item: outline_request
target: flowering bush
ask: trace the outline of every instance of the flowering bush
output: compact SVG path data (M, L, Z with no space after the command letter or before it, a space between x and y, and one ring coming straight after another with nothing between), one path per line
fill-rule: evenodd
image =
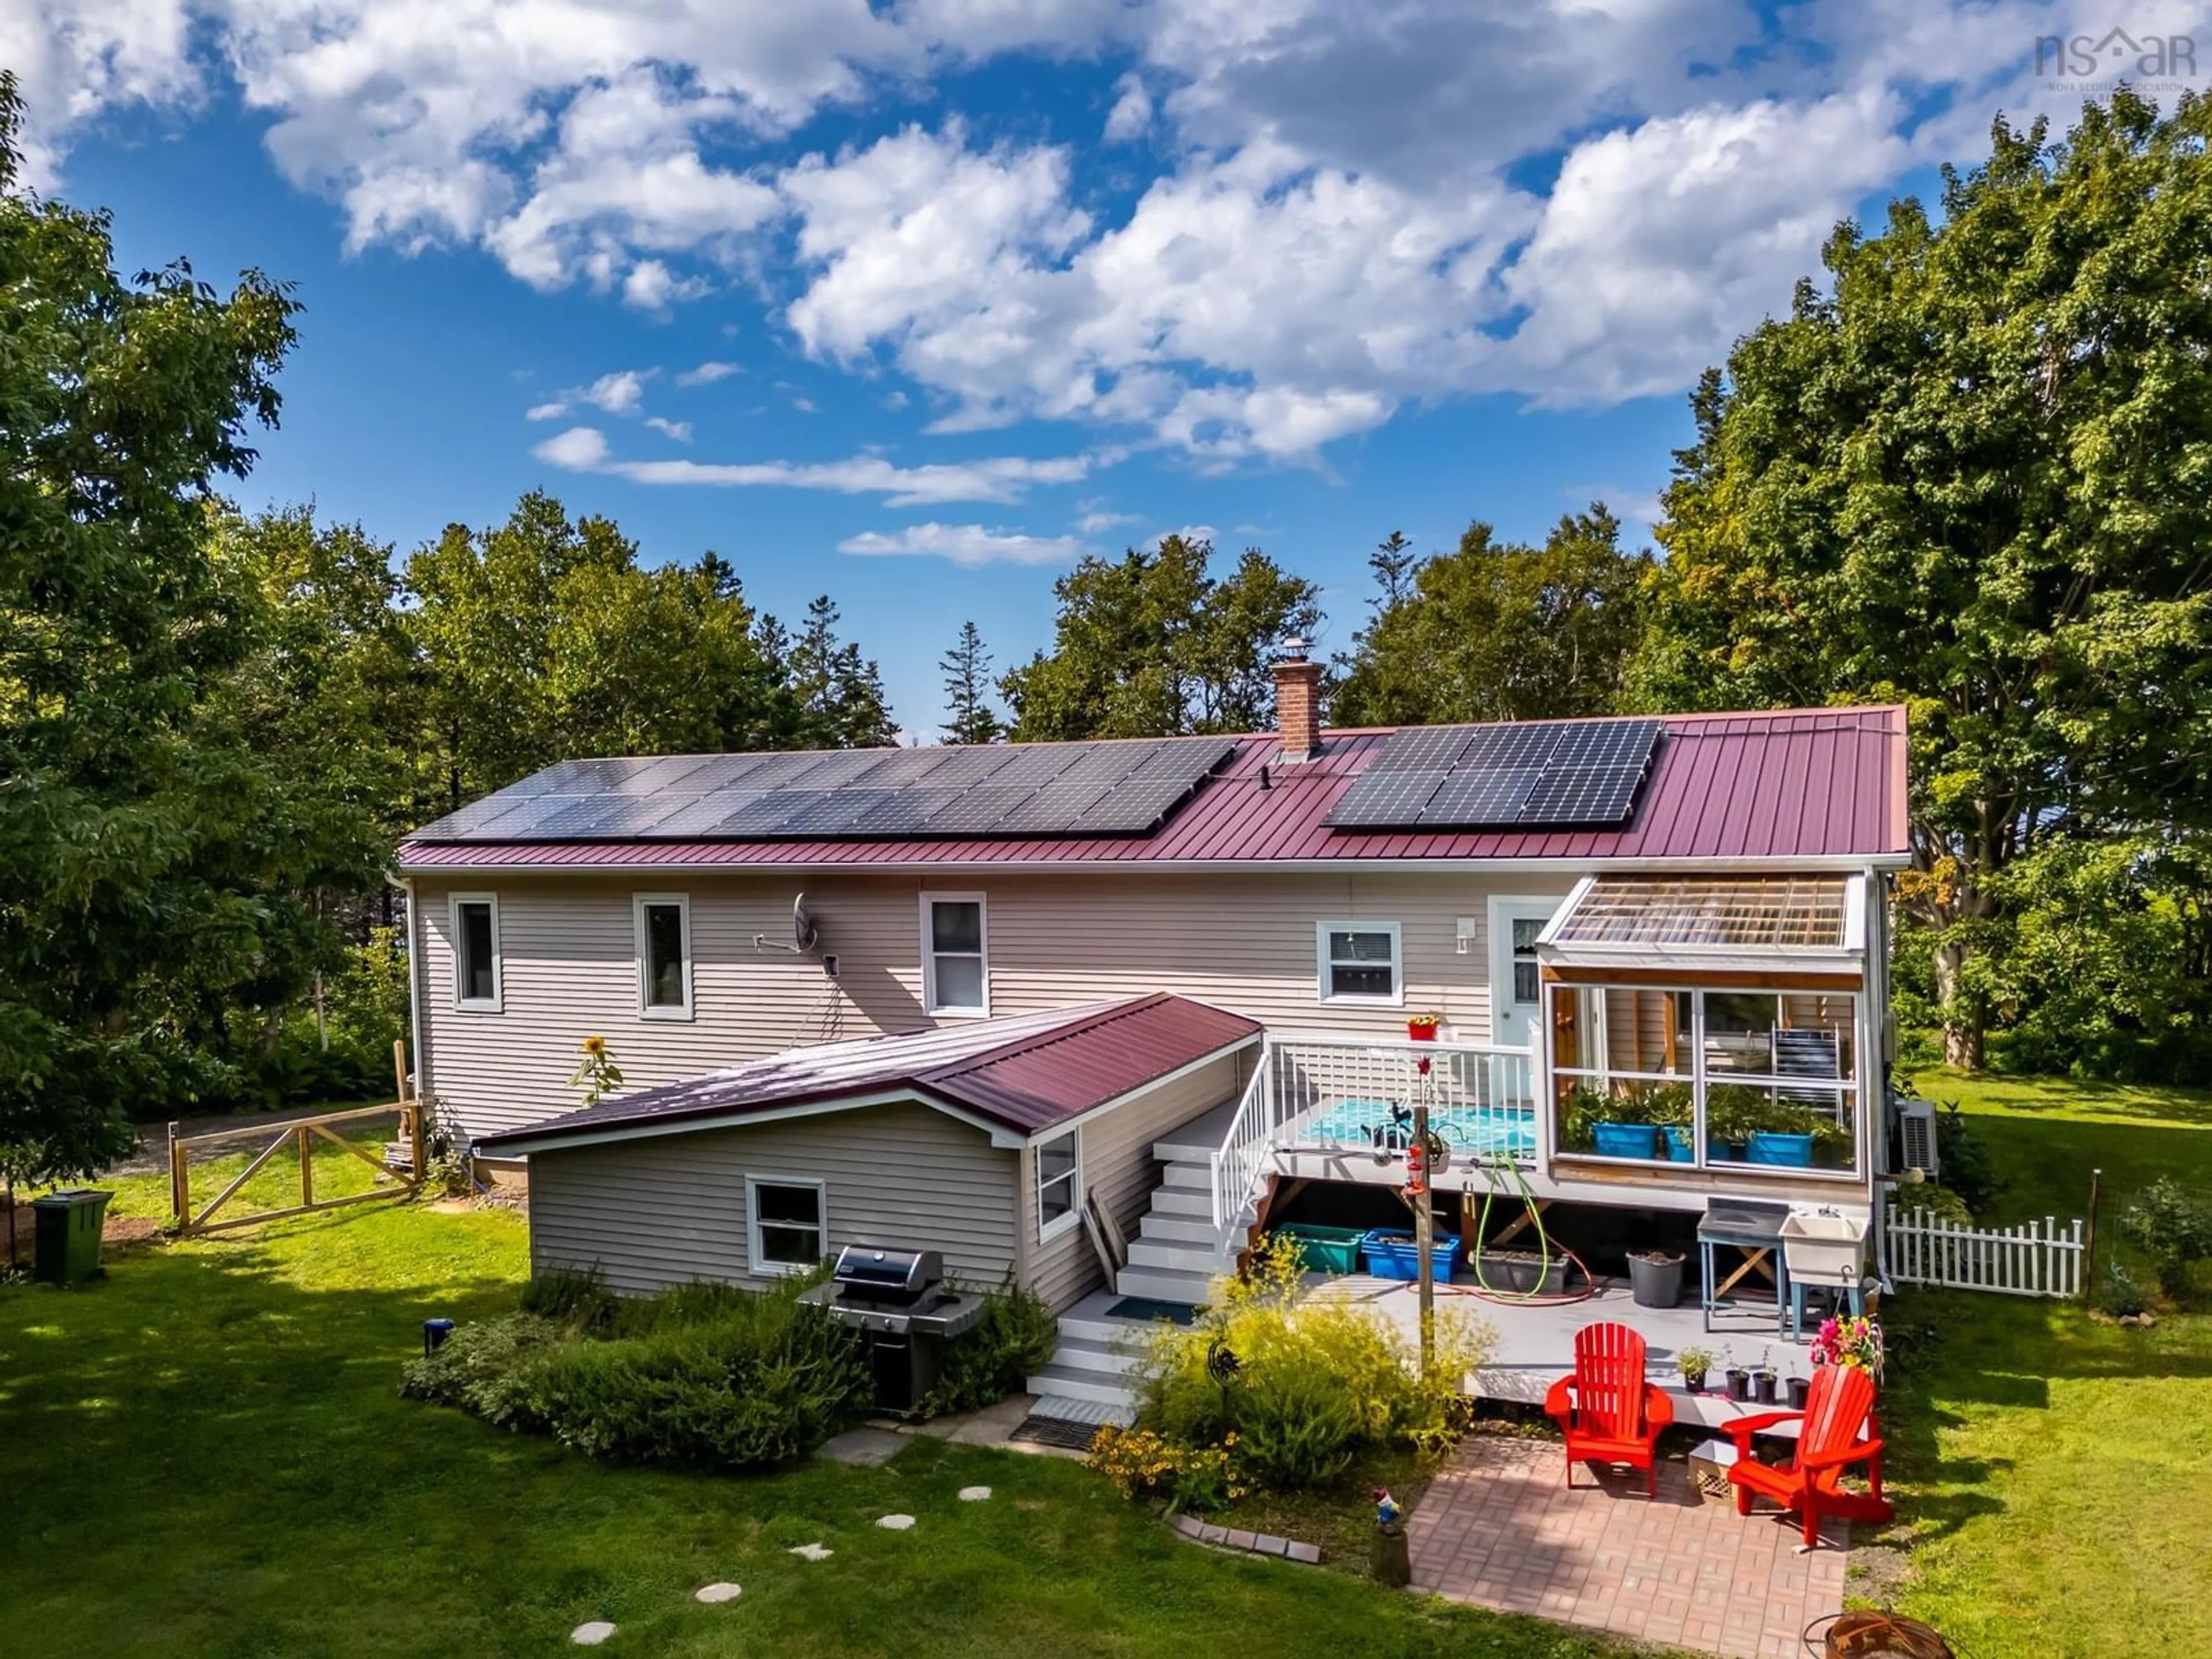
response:
M1247 1495L1250 1485L1237 1467L1234 1449L1239 1438L1232 1431L1217 1445L1182 1447L1152 1430L1126 1429L1109 1425L1099 1429L1086 1457L1086 1466L1109 1477L1126 1498L1164 1494L1177 1509L1211 1510Z
M1823 1322L1810 1350L1809 1358L1813 1365L1839 1364L1867 1370L1878 1383L1881 1379L1885 1354L1883 1334L1878 1322L1868 1317L1854 1316L1839 1320L1832 1317Z
M1463 1428L1468 1406L1461 1389L1464 1376L1484 1363L1494 1339L1487 1325L1447 1312L1436 1318L1436 1363L1425 1377L1413 1343L1394 1326L1352 1304L1303 1299L1296 1240L1270 1240L1254 1254L1243 1279L1224 1281L1215 1305L1191 1328L1158 1327L1140 1366L1140 1422L1169 1445L1189 1448L1237 1443L1241 1464L1255 1482L1280 1492L1322 1486L1342 1474L1361 1450L1398 1445L1437 1449Z

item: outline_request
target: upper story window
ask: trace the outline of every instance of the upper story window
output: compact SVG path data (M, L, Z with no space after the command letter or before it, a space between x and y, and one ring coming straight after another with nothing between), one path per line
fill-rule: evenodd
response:
M981 894L930 894L922 896L924 1003L927 1012L937 1014L988 1015L988 1005L985 903Z
M1401 943L1400 924L1394 922L1323 922L1317 925L1319 997L1321 1001L1397 1005L1402 1001Z
M637 895L634 905L641 1014L647 1018L689 1019L692 1013L691 963L688 897L679 895Z
M499 1012L503 994L497 898L492 894L457 894L451 896L449 914L455 977L454 995L457 1008Z

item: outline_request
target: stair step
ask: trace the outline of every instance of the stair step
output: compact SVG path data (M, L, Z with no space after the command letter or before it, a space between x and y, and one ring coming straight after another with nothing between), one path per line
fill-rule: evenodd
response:
M1170 1190L1210 1192L1212 1187L1212 1172L1206 1166L1171 1162L1163 1164L1160 1185Z
M1062 1344L1079 1343L1105 1349L1119 1348L1133 1353L1140 1351L1150 1338L1152 1322L1125 1318L1091 1317L1071 1313L1062 1315L1058 1322ZM1121 1292L1117 1291L1108 1293L1118 1299Z
M1167 1243L1190 1245L1212 1249L1217 1242L1217 1235L1210 1217L1178 1215L1154 1211L1143 1217L1139 1235L1141 1238Z
M1063 1421L1098 1425L1112 1423L1125 1427L1134 1422L1133 1408L1104 1404L1093 1401L1078 1400L1064 1395L1047 1394L1037 1397L1031 1409L1034 1415Z
M1152 1269L1179 1270L1209 1277L1223 1273L1228 1265L1211 1245L1158 1240L1140 1237L1129 1243L1128 1265Z
M1155 1189L1152 1198L1152 1213L1206 1218L1210 1218L1212 1208L1212 1194L1206 1191L1163 1187Z
M1116 1289L1123 1296L1194 1304L1205 1302L1209 1295L1210 1276L1203 1273L1133 1267L1124 1267L1117 1276Z
M1097 1375L1109 1379L1118 1378L1137 1369L1142 1362L1134 1352L1117 1352L1112 1337L1103 1340L1079 1335L1067 1331L1063 1324L1060 1345L1050 1364Z
M1025 1388L1030 1394L1085 1401L1133 1412L1136 1402L1135 1394L1117 1382L1060 1363L1057 1358L1025 1380Z

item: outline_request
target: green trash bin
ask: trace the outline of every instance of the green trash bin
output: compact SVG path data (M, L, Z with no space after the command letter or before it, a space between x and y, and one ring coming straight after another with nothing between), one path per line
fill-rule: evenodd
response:
M33 1200L34 1217L33 1277L40 1281L62 1285L88 1282L102 1273L100 1260L105 1211L113 1194L107 1190L69 1188Z

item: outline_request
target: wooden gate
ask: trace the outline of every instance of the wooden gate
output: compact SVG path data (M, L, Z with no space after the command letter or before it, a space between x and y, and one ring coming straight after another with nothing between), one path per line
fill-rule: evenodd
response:
M171 1231L177 1236L194 1236L373 1201L410 1198L419 1190L425 1165L425 1129L422 1101L416 1097L405 1068L404 1042L394 1042L394 1060L400 1097L395 1102L293 1119L280 1125L263 1124L185 1137L175 1121L167 1126L172 1200ZM299 1199L296 1204L216 1218L254 1176L289 1146L296 1146L299 1156ZM318 1137L331 1143L389 1179L389 1185L319 1200L314 1195L312 1152ZM202 1206L195 1208L189 1158L194 1151L260 1139L268 1141L241 1171ZM394 1115L400 1116L400 1136L410 1159L404 1174L334 1131L334 1126Z

